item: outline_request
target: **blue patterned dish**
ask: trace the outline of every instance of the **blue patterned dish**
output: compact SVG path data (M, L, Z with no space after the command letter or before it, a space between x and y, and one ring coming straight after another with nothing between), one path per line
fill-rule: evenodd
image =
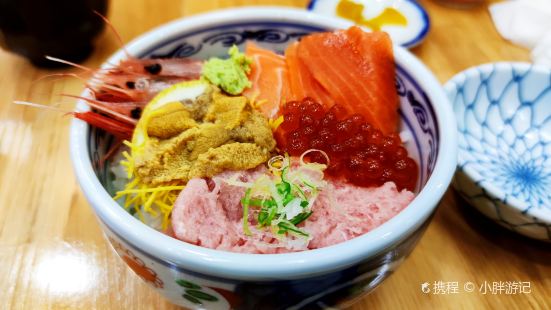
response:
M406 21L405 25L390 24L382 25L381 30L387 32L391 37L394 43L407 48L412 48L420 44L426 37L430 28L430 20L428 15L424 8L415 0L311 0L308 5L308 10L322 15L336 17L337 7L341 1L349 1L364 6L362 16L367 19L380 18L383 16L385 9L389 8L393 9L402 14ZM344 21L352 25L354 21L341 18ZM368 27L363 27L367 31L373 30Z
M411 134L407 147L420 166L417 195L410 205L392 219L365 235L330 247L296 253L255 255L218 251L181 242L147 226L129 214L111 198L110 191L112 179L108 167L100 163L113 138L76 119L71 128L71 154L77 178L102 227L104 233L117 253L131 269L152 287L174 304L193 309L313 309L348 304L375 288L395 270L413 249L428 224L437 205L451 181L456 165L456 134L453 113L441 86L431 73L413 56L401 47L395 46L397 89L401 105L400 111L402 130ZM301 10L274 8L249 8L215 12L175 21L145 34L127 45L125 50L138 57L195 57L203 59L212 56L222 56L233 43L243 49L245 41L252 40L264 47L281 52L291 42L308 33L347 26L340 20L323 17ZM126 55L121 50L106 62L115 64ZM78 109L87 107L80 101Z
M536 239L551 241L551 69L533 66L523 63L504 63L480 65L460 73L447 82L445 87L456 114L459 134L459 149L458 170L453 184L459 193L471 204L484 214L508 229Z

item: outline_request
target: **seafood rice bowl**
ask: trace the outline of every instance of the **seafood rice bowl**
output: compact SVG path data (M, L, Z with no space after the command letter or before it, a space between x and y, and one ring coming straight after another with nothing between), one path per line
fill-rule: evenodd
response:
M214 309L295 308L342 305L375 288L412 250L449 183L455 167L456 142L453 117L441 87L429 71L407 51L392 44L386 32L366 32L356 27L338 29L341 22L293 9L257 8L222 11L175 21L137 38L114 56L91 79L80 101L71 130L71 151L77 177L110 243L122 259L143 279L172 302L185 307Z

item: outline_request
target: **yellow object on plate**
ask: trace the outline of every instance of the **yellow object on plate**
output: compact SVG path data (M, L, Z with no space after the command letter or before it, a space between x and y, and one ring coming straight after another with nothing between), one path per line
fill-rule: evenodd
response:
M201 80L196 80L192 81L188 81L176 84L162 91L146 106L136 127L132 139L133 152L142 152L148 138L147 127L151 119L156 116L165 113L165 108L170 108L170 104L177 102L194 101L201 95L205 93L210 86L208 82Z
M394 43L409 48L413 47L421 43L428 33L430 26L429 16L423 7L416 0L311 0L308 6L309 10L318 14L337 17L350 23L350 26L354 24L363 27L365 31L383 31L388 33Z

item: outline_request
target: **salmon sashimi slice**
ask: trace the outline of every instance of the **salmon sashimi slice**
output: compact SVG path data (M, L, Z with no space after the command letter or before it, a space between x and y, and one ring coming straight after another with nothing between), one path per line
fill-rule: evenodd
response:
M297 54L298 42L294 42L286 49L285 54L285 59L287 63L288 69L288 74L289 83L291 94L290 99L295 100L300 100L307 96L304 88L303 75L300 69L299 59Z
M247 89L243 94L257 103L256 107L262 114L271 119L276 118L278 114L280 105L284 102L289 99L290 95L287 67L286 62L284 57L273 52L259 47L254 44L249 42L246 47L245 55L252 59L251 70L249 74L249 78L252 84L251 88Z
M298 50L301 46L297 41L288 47L285 52L285 59L287 63L289 76L290 98L292 100L301 100L309 96L327 108L331 107L334 103L334 102L330 95L314 77L305 64L298 58Z
M396 91L394 78L395 70L394 66L392 44L388 35L382 32L375 32L367 33L356 27L352 27L347 30L315 34L303 37L298 48L299 59L303 62L314 77L335 101L347 109L351 113L357 113L363 116L366 120L385 134L396 132L398 124L398 99Z
M393 120L393 125L392 129L396 130L399 122L399 119L397 111L399 107L399 99L396 91L395 74L395 66L392 43L390 38L386 32L377 32L369 33L362 30L358 27L352 27L347 30L347 35L367 63L371 64L372 67L369 82L373 85L377 86L370 90L371 97L369 98L370 102L380 102L372 106L375 115L387 120Z

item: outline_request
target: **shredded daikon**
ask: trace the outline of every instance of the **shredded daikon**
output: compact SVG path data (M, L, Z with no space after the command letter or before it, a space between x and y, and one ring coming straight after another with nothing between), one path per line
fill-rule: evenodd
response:
M248 227L251 213L256 216L256 229L272 231L274 237L282 241L287 235L294 238L309 239L309 234L296 226L305 221L313 213L312 209L321 189L325 187L327 183L323 180L323 172L327 166L323 164L311 163L306 163L302 160L305 154L318 150L313 149L304 153L299 159L292 162L288 155L278 155L271 158L268 162L269 174L264 174L252 182L245 183L234 179L224 180L229 184L248 188L241 202L243 206L243 232L250 237L253 231Z

